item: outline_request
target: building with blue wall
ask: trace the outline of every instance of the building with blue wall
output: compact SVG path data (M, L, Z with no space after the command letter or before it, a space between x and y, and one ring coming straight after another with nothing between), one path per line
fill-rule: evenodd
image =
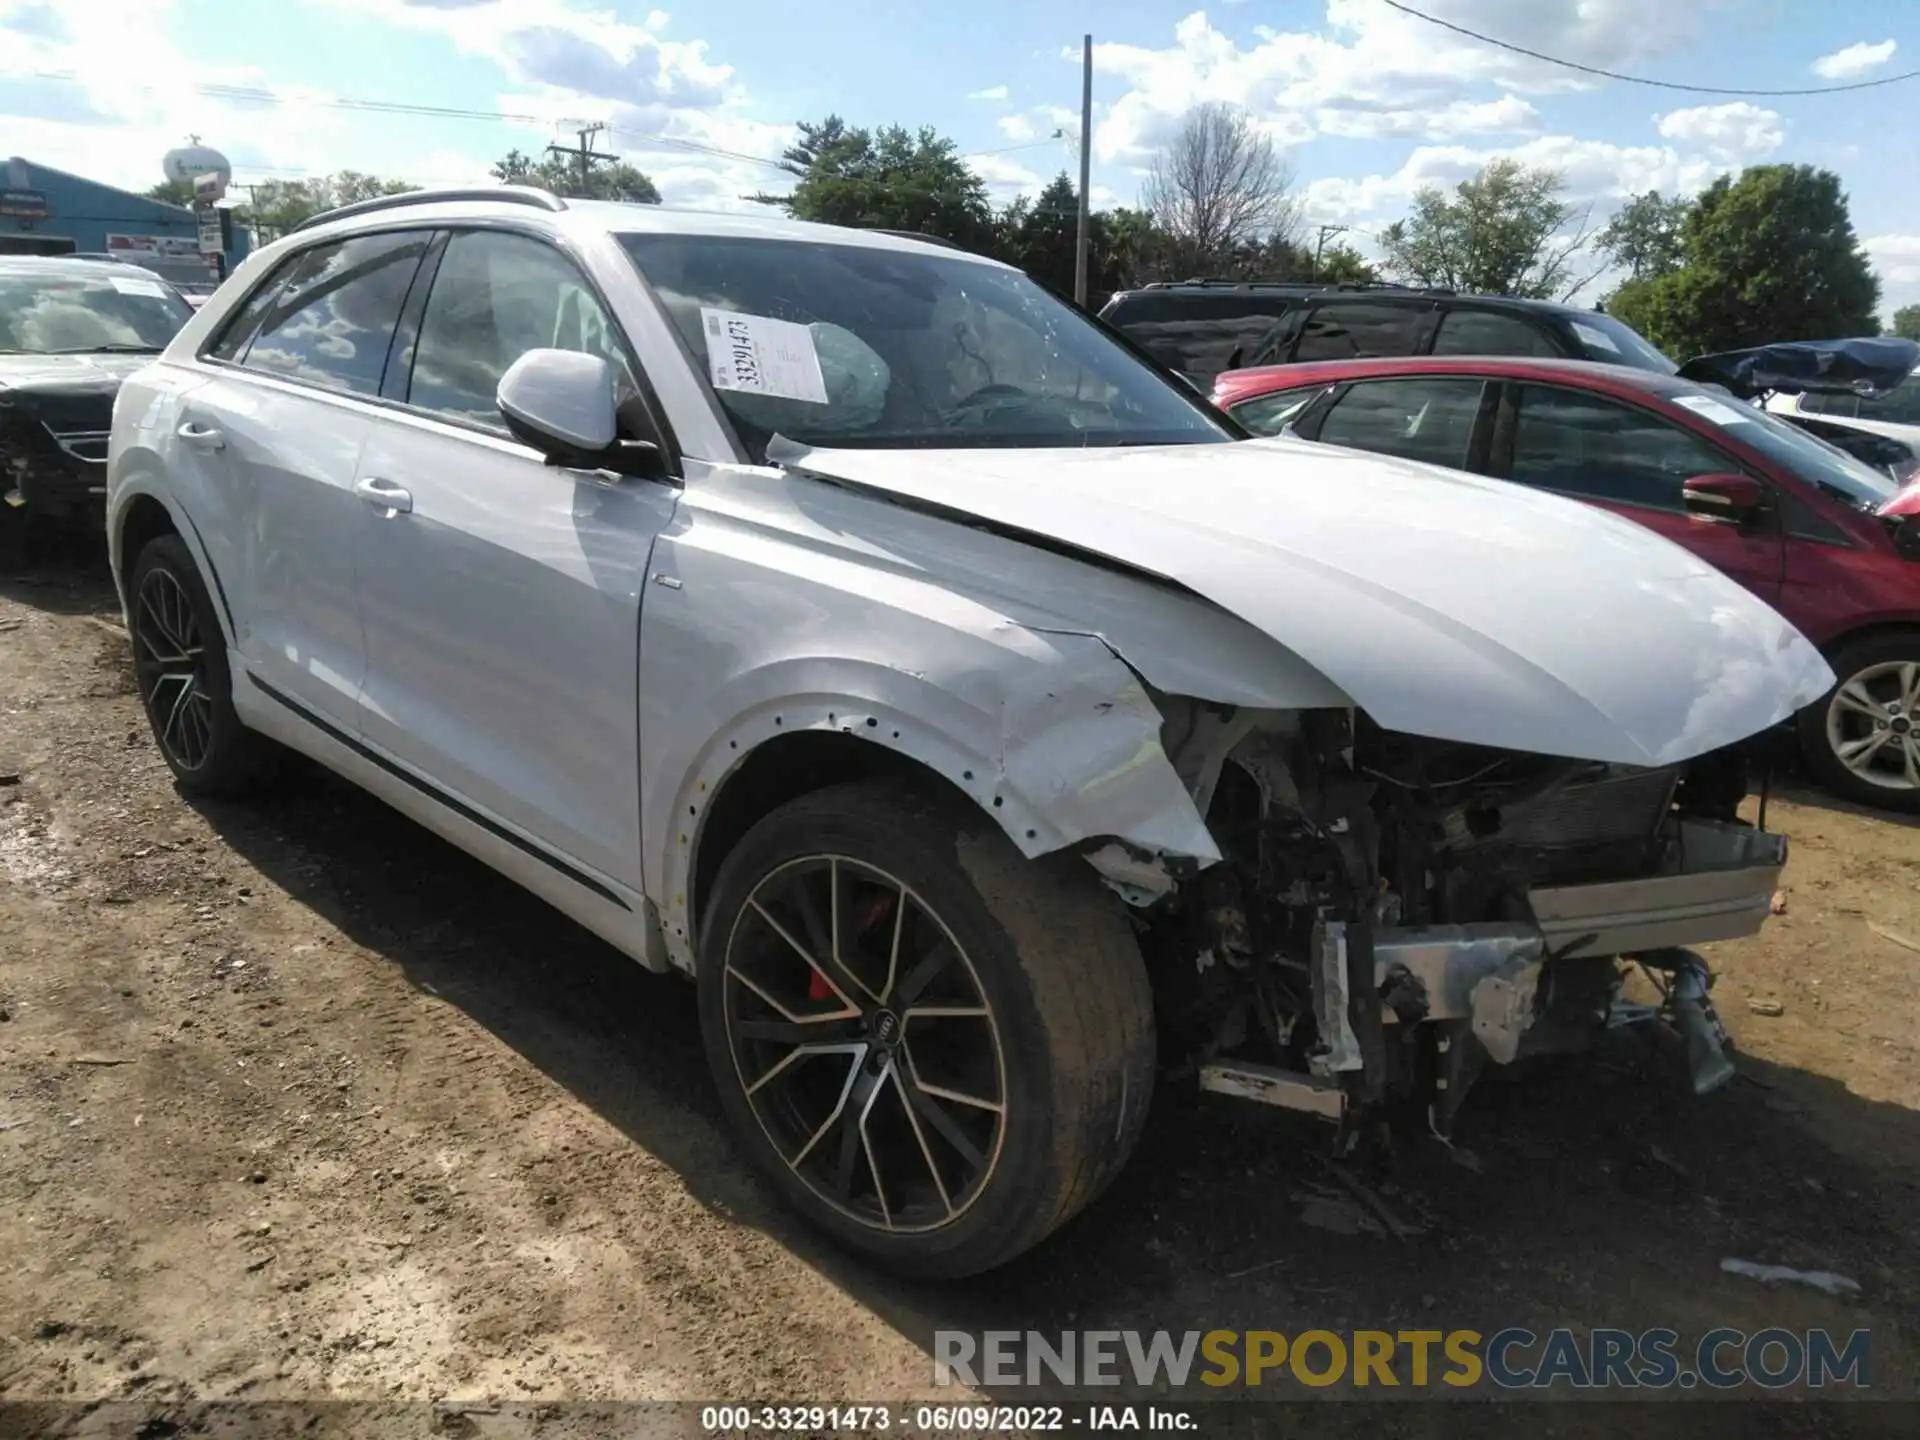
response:
M15 156L7 162L0 193L0 254L112 253L184 282L211 277L211 265L199 252L195 214L190 209L157 201ZM248 251L248 235L240 226L231 226L230 246L224 256L228 273Z

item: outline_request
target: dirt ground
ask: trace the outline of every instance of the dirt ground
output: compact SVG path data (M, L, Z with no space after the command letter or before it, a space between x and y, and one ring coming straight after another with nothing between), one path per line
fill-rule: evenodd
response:
M1564 1063L1482 1082L1461 1125L1466 1159L1416 1152L1399 1195L1433 1222L1424 1235L1392 1237L1327 1183L1317 1121L1165 1093L1135 1164L1096 1209L1005 1274L956 1287L909 1286L845 1260L792 1221L734 1157L702 1064L690 986L650 975L380 804L318 774L249 806L187 804L175 793L138 709L108 582L98 564L0 576L0 1402L136 1402L154 1414L185 1400L361 1398L491 1403L655 1399L865 1401L929 1397L935 1329L1433 1328L1580 1325L1873 1328L1876 1392L1911 1397L1920 1288L1920 983L1920 826L1855 812L1789 786L1776 791L1768 821L1794 842L1782 913L1757 941L1715 947L1716 999L1740 1047L1741 1080L1701 1102L1686 1095L1674 1056L1642 1065L1644 1040L1599 1063ZM1300 1433L1427 1435L1454 1406L1327 1405ZM1845 1300L1720 1273L1724 1256L1841 1272L1863 1288ZM1912 1410L1858 1403L1778 1423L1789 1433L1908 1433ZM46 1408L36 1424L79 1434L87 1411Z

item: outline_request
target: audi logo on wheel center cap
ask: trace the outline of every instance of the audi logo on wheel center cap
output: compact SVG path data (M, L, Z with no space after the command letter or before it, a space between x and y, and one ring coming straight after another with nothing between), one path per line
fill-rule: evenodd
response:
M901 1028L901 1023L897 1014L889 1009L882 1008L873 1012L869 1022L871 1033L875 1042L883 1046L890 1046L897 1042Z

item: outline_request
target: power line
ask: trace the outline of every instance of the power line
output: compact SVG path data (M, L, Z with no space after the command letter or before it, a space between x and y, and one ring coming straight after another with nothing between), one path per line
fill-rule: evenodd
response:
M238 103L281 105L300 102L320 108L432 118L522 124L549 127L573 122L535 114L344 97L294 99L265 88L206 83L189 87L196 95ZM665 135L609 126L608 132L649 144L663 145L777 169L785 169L778 161ZM3 78L27 78L72 83L85 83L73 72L16 72ZM167 87L147 85L125 87L149 93L164 93Z
M1425 13L1397 0L1381 0L1389 7L1414 18L1488 45L1562 68L1622 82L1686 93L1769 98L1824 95L1856 91L1890 85L1920 77L1920 71L1910 71L1877 79L1824 87L1769 89L1752 89L1691 85L1630 75L1559 58L1499 39Z

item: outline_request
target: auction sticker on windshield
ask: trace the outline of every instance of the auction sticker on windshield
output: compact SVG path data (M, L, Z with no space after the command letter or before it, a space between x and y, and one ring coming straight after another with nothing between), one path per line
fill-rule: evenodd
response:
M814 338L807 325L702 306L701 313L707 347L710 375L714 388L824 404L828 401Z
M1573 320L1572 327L1579 339L1587 346L1616 354L1620 353L1620 348L1613 338L1600 330Z
M1723 427L1745 423L1753 423L1753 415L1743 413L1738 406L1726 403L1710 396L1686 395L1674 397L1674 403L1695 413Z
M112 276L109 280L114 289L120 293L155 298L166 298L167 289L158 281Z

